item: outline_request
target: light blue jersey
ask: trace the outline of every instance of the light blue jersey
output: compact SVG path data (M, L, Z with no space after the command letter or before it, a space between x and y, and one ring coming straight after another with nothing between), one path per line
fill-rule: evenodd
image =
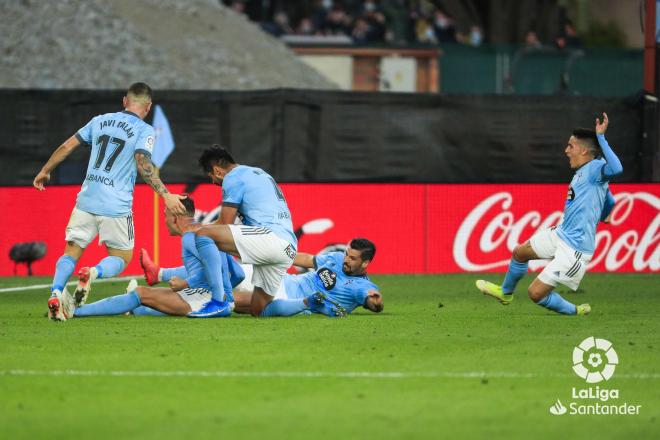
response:
M224 177L222 185L222 205L237 208L240 219L244 225L266 227L279 237L288 242L297 249L297 239L293 231L291 215L282 191L271 176L260 168L239 165L233 169Z
M603 173L603 168L607 162L602 159L594 159L580 167L576 172L570 184L562 222L556 229L558 236L574 250L587 254L593 254L595 249L595 237L597 224L601 218L601 214L608 192L608 182Z
M111 217L123 217L131 214L135 181L137 176L137 169L134 155L138 152L150 156L154 147L155 136L153 128L132 112L124 111L96 116L76 133L76 138L83 144L91 147L91 154L84 183L77 197L76 207L81 210L93 214Z
M211 291L210 285L208 283L204 272L204 268L199 254L195 244L195 232L188 232L183 234L182 239L182 258L187 273L186 280L189 288L193 289L198 288L202 288Z
M378 290L377 286L366 276L353 276L347 275L342 271L344 254L340 252L332 252L318 255L314 258L316 271L307 273L303 275L285 275L283 282L288 297L292 299L306 297L317 291L325 293L330 298L342 305L348 313L365 303L369 290Z

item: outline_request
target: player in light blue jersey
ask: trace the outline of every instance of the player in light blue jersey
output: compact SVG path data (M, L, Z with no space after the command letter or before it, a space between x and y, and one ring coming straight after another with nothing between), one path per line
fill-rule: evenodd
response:
M308 310L333 317L342 316L350 313L358 306L379 314L383 309L382 297L377 286L367 277L366 270L375 256L375 245L369 240L361 238L351 240L345 252L331 252L314 256L300 252L296 257L294 264L315 270L301 275L285 275L273 301L266 306L261 315L265 317L278 316L291 316ZM251 293L234 292L237 313L249 312Z
M170 288L161 288L138 286L133 281L129 286L127 293L106 298L90 304L76 306L74 297L66 291L62 294L63 312L66 318L95 316L116 315L130 313L138 315L162 316L167 315L178 316L207 317L199 313L210 302L214 303L213 317L222 317L231 315L232 306L231 286L225 283L221 288L225 294L216 300L212 299L212 287L208 281L200 258L195 245L195 233L201 226L193 221L195 209L193 200L188 198L181 201L186 210L185 215L176 215L166 208L165 213L166 225L171 236L182 236L182 256L187 274L185 279L174 278L170 280Z
M166 206L175 213L184 213L184 208L179 201L183 196L170 194L156 173L150 159L155 141L154 129L143 121L152 106L152 90L146 83L134 83L129 88L123 100L124 111L96 116L77 132L56 149L34 180L33 185L42 192L50 179L50 173L80 145L89 146L91 151L87 173L66 229L66 243L64 254L58 259L48 304L50 318L60 322L66 319L62 310L61 297L66 285L86 247L98 234L100 243L106 246L109 255L95 266L81 268L78 274L78 284L75 293L76 305L84 304L94 279L111 277L121 273L131 259L134 242L134 231L132 213L133 192L137 173L163 198Z
M238 164L227 150L215 146L204 151L199 160L200 165L211 179L213 183L222 185L222 208L218 224L203 226L196 234L196 244L208 275L213 273L221 264L222 258L220 250L240 258L244 264L254 265L253 279L254 289L251 299L250 312L253 316L260 316L265 307L272 301L288 268L292 265L297 252L297 239L293 230L291 215L282 191L271 176L262 169ZM243 223L239 225L234 224L237 215Z
M603 121L597 118L595 131L587 129L576 129L568 142L565 153L569 160L570 167L576 171L570 185L562 222L556 227L538 232L523 244L516 247L502 286L482 280L476 282L477 288L485 294L493 297L505 305L513 301L513 292L519 280L526 274L529 260L542 259L552 260L544 269L528 288L529 297L537 304L559 313L569 315L586 315L592 310L589 304L575 305L567 301L553 290L558 284L562 284L576 291L595 250L595 234L598 221L606 221L614 205L614 199L608 188L609 180L623 171L622 164L605 139L605 135L609 122L607 115L603 112Z

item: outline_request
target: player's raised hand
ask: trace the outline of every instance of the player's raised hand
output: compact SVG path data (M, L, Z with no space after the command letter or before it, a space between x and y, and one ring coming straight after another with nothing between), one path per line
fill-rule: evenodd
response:
M609 120L607 115L604 111L603 114L603 118L602 123L599 118L596 118L596 133L599 134L603 134L606 132L609 122Z
M50 173L47 173L43 171L40 171L33 181L33 186L37 189L41 191L45 191L45 184L47 184L50 180Z
M180 200L187 198L188 196L169 193L164 193L163 197L166 208L171 212L176 215L180 215L185 214L186 210Z

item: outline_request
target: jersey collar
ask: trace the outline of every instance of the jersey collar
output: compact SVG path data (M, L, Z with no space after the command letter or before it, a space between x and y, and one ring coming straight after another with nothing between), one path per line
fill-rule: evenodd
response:
M126 110L125 109L122 113L128 114L136 117L138 118L140 117L136 114L130 111Z

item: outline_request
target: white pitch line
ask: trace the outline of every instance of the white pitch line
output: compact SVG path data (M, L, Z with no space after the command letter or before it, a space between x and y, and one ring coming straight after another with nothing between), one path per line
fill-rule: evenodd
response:
M475 371L469 372L385 372L364 371L342 372L304 371L299 372L289 371L188 371L123 371L101 370L28 370L17 369L13 370L0 370L0 376L76 376L99 377L181 377L204 378L368 378L391 379L428 378L449 378L466 379L481 378L485 379L498 378L526 379L557 378L572 378L576 376L569 374L545 374L531 373ZM634 374L619 374L614 376L619 379L660 380L660 373L636 373Z
M11 292L27 290L42 289L50 288L52 284L39 284L39 285L17 286L19 287L4 288L0 289L0 293L4 293ZM140 278L142 275L136 275L134 276L129 276L100 279L95 280L94 283L102 283L118 281L126 281L135 278ZM77 281L73 281L66 284L67 286L71 286L77 284Z

